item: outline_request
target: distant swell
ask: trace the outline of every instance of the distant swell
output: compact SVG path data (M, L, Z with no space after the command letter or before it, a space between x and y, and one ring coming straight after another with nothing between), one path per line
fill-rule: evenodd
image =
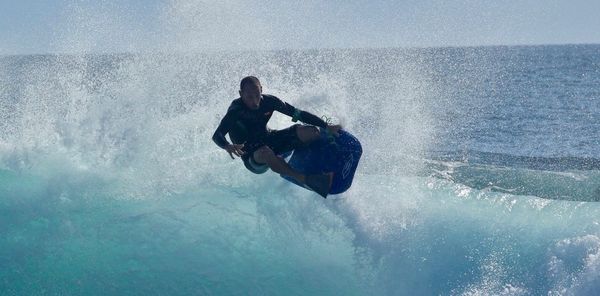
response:
M476 189L486 189L518 195L527 195L553 199L581 201L600 201L600 160L593 158L569 157L535 157L517 156L505 154L471 151L464 153L446 154L426 162L426 168L421 174L429 175L469 186Z
M465 151L443 152L431 152L431 158L436 160L449 161L458 161L478 164L517 167L538 170L550 170L554 171L577 170L600 170L600 159L589 157L578 157L572 156L552 157L526 156L497 153L486 152L471 150Z

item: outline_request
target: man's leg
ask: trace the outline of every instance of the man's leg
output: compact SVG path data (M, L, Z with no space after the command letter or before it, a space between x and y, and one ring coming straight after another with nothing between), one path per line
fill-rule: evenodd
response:
M306 184L306 179L304 175L291 168L283 159L279 157L267 146L262 146L254 152L253 157L256 162L260 163L264 163L268 165L271 170L277 173L293 177L295 179L302 184Z
M281 158L276 155L271 148L267 146L263 146L253 154L255 161L265 163L275 172L280 174L289 176L297 180L298 183L307 185L311 189L326 199L331 186L333 178L333 173L309 175L305 175L293 169ZM320 137L320 132L318 128L313 126L306 126L296 125L287 129L274 133L275 137L271 137L271 142L275 145L282 143L290 146L277 146L276 151L289 151L288 148L294 149L295 144L306 145L316 140ZM284 139L277 139L279 137Z

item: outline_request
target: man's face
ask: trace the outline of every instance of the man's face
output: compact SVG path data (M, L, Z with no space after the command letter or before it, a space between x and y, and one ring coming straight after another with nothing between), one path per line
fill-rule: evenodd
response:
M253 110L254 110L258 109L260 105L262 89L260 85L256 85L251 83L249 84L244 85L244 88L239 91L240 95L243 101L247 107Z

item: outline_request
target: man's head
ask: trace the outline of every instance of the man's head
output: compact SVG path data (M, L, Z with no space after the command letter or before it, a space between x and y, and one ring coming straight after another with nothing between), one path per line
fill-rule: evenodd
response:
M262 89L260 82L257 77L251 76L247 76L241 80L240 85L240 89L239 93L242 100L247 107L254 110L259 108L261 99Z

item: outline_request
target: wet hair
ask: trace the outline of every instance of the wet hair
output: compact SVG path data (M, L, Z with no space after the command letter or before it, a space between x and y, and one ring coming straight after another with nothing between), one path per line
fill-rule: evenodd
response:
M241 90L247 85L251 84L257 86L261 86L260 82L258 78L254 76L247 76L242 79L240 83L240 90Z

